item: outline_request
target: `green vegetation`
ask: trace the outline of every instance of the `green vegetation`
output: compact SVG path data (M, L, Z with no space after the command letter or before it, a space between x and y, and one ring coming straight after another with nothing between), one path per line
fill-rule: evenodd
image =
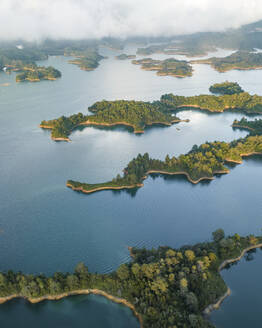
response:
M129 55L125 54L121 54L115 57L115 58L119 60L123 60L132 59L136 58L136 55Z
M58 70L50 66L48 67L42 67L34 65L29 66L31 67L26 67L16 75L16 82L29 81L34 82L42 80L56 80L56 79L61 77L61 72Z
M93 115L84 115L81 113L66 117L63 116L57 119L41 122L40 127L52 129L52 138L63 138L67 139L73 129L80 125L99 125L103 126L126 125L133 127L135 133L143 133L145 127L154 124L170 125L173 123L181 121L178 118L171 115L170 111L166 111L163 105L159 102L150 103L150 102L118 100L120 101L105 101L97 102L88 109L95 114Z
M52 276L48 277L43 274L38 275L18 273L11 271L0 273L0 295L2 302L17 297L26 298L33 302L40 301L46 298L64 297L74 293L80 294L88 291L96 293L100 292L118 302L122 300L128 301L142 322L144 328L181 328L185 327L200 328L210 328L214 326L203 318L203 312L209 305L214 303L226 293L227 287L219 272L221 264L230 259L237 260L244 250L251 250L261 246L262 238L253 236L241 237L237 234L225 238L224 231L220 229L213 233L213 241L174 249L167 247L149 250L143 249L131 249L133 260L129 263L120 265L117 271L107 274L90 273L84 263L79 263L76 267L74 273L65 273L57 272Z
M135 133L143 133L146 126L157 124L170 125L181 120L176 117L171 115L171 111L176 111L180 109L193 108L215 112L222 112L226 110L234 110L242 113L253 114L262 114L262 97L257 95L251 95L246 92L242 92L229 95L222 95L218 96L212 95L203 95L187 97L170 94L163 95L159 101L149 102L120 100L116 101L103 101L97 102L89 108L93 115L85 115L81 113L75 114L69 117L63 116L57 119L41 122L40 127L52 129L52 139L58 139L69 140L68 137L73 129L81 125L98 125L102 126L125 125L133 127ZM229 81L225 84L233 85Z
M171 94L166 94L161 97L161 102L172 110L176 110L180 108L187 108L185 107L196 108L206 110L213 112L222 112L226 110L234 110L242 113L253 114L262 114L262 96L255 95L251 95L246 92L242 92L242 93L230 95L222 95L218 96L212 95L203 95L187 97L183 96L178 96Z
M221 83L217 83L211 86L210 85L209 91L216 94L229 95L238 94L244 92L244 91L237 82L229 82L228 81Z
M5 67L10 70L18 70L23 69L25 65L26 66L35 65L35 61L47 59L47 55L38 49L29 47L26 47L22 49L18 49L18 48L14 46L12 47L6 47L0 49L0 69L3 69Z
M65 56L73 56L77 58L73 60L69 60L69 63L74 64L80 67L80 69L88 71L91 71L98 67L100 61L106 57L101 56L95 48L88 48L84 50L65 49Z
M194 145L191 151L184 155L180 155L178 158L167 155L164 161L156 159L151 159L147 152L143 156L140 154L130 162L124 170L124 174L122 177L119 175L111 181L105 183L95 184L91 184L68 180L66 185L74 190L81 191L85 193L90 193L105 189L120 189L135 188L143 186L142 181L151 173L160 173L166 175L181 174L186 175L189 181L193 183L197 183L206 179L213 179L215 174L229 173L229 171L224 164L228 162L242 163L242 156L248 156L254 154L262 154L262 136L249 136L245 138L233 141L229 143L217 141L213 142L207 142L199 146Z
M133 60L132 63L137 65L141 65L141 68L145 70L153 71L157 71L157 75L165 76L168 75L177 77L181 77L192 76L192 66L187 63L189 62L185 61L177 60L173 58L162 60L154 60L150 58L145 58L143 59L137 60Z
M209 64L215 69L220 72L225 72L234 69L242 70L257 69L261 69L262 67L262 53L252 53L245 51L238 51L226 57L222 58L212 57L213 58L199 60L191 61L191 63Z
M243 117L240 121L236 120L233 123L232 127L242 129L249 130L251 135L262 135L262 120L260 119L256 119L253 121L249 121L245 118Z

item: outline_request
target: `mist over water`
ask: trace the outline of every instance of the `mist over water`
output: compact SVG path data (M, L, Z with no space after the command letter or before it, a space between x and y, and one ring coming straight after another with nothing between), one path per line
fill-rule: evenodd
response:
M22 0L0 0L0 19L2 28L0 32L0 40L23 39L34 41L39 41L46 38L70 39L116 37L124 38L135 36L170 36L189 33L212 31L222 31L228 28L236 28L242 25L254 22L262 18L262 6L261 1L257 0L248 1L244 0L219 1L211 0L188 0L184 1L176 0L166 0L160 3L156 0L100 0L96 1L88 0Z

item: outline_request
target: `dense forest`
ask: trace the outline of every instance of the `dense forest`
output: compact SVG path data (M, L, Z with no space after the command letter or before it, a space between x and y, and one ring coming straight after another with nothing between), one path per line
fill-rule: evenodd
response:
M256 53L244 51L238 51L226 57L221 58L213 57L208 59L198 60L192 61L191 63L209 64L215 69L220 72L225 72L233 69L237 69L242 70L251 69L262 68L262 53Z
M213 84L215 85L210 86L209 91L215 94L228 95L238 94L244 92L244 91L237 82L230 82L226 81L226 82L219 83Z
M28 66L24 67L24 69L19 71L19 74L16 75L16 82L29 81L34 82L42 80L56 80L56 79L61 77L61 72L58 70L50 66L48 67L41 67L36 65L32 65L29 68Z
M142 133L145 127L156 123L167 125L181 121L176 117L171 115L171 112L183 108L196 108L206 110L213 112L222 112L226 110L234 110L242 113L253 114L262 114L262 96L252 95L246 92L227 94L218 96L214 95L203 95L187 97L170 94L163 95L159 101L149 102L120 100L114 101L100 101L89 107L89 111L93 112L93 115L85 115L81 113L75 114L69 117L62 116L61 118L41 122L40 127L52 129L52 138L63 138L67 140L73 129L80 125L99 125L103 126L118 125L128 125L133 127L135 133ZM232 85L232 82L224 82L227 84ZM235 90L238 87L234 85Z
M146 58L138 60L133 60L132 63L137 65L141 65L141 68L145 70L153 71L157 71L157 74L162 76L171 75L169 76L181 77L192 76L193 71L192 67L187 61L177 60L173 58L162 60L154 60L150 58Z
M89 111L93 112L95 115L84 115L81 113L75 114L69 117L63 116L57 119L41 122L40 127L45 128L52 128L52 138L68 138L73 129L81 124L86 125L99 125L103 126L114 125L128 125L133 127L135 133L142 133L145 127L154 124L158 124L171 125L172 123L181 121L176 117L171 115L170 111L165 110L165 106L159 102L149 103L151 102L133 101L120 100L116 101L100 101L89 107Z
M143 186L142 182L150 173L175 174L182 174L186 175L189 181L193 183L197 183L204 179L213 179L215 174L229 173L229 171L224 164L228 162L242 163L242 156L248 156L254 154L262 154L262 136L247 136L246 138L235 140L229 143L217 141L213 142L207 142L199 146L194 145L191 151L184 155L170 157L167 155L164 161L157 159L153 159L149 157L148 153L140 154L130 162L124 170L123 176L118 175L111 181L105 183L93 184L83 183L71 180L67 180L67 186L75 190L81 191L85 193L91 193L99 190L108 189L119 189L134 188Z
M223 229L217 229L213 234L213 241L197 244L193 246L185 246L179 249L174 249L167 247L149 250L132 248L131 253L133 260L129 263L120 265L117 271L107 274L90 273L84 263L79 263L76 267L74 273L65 273L57 272L52 276L48 277L43 274L36 275L30 274L16 273L10 270L0 273L0 297L23 297L33 301L38 298L72 293L87 290L99 290L115 297L116 302L123 298L132 305L143 323L143 328L182 328L186 327L199 328L212 328L212 324L204 319L203 314L204 309L226 293L227 288L219 272L219 267L225 260L238 257L245 248L257 248L262 238L253 236L241 237L237 234L233 236L225 237Z
M245 118L243 117L240 121L236 120L234 120L232 127L234 128L238 128L242 129L249 130L251 135L262 135L262 120L260 119L256 119L253 121L249 121Z
M163 95L161 98L161 102L171 109L169 110L174 110L185 107L191 107L191 109L195 107L199 109L207 110L213 112L222 112L226 110L235 110L239 112L250 114L262 114L262 96L255 95L251 95L246 92L242 92L238 94L214 96L216 95L207 95L191 96L187 97L170 94Z

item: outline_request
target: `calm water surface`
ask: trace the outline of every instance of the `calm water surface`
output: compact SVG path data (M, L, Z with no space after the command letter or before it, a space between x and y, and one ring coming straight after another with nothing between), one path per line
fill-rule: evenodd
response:
M159 77L153 72L145 72L129 61L118 61L113 58L116 53L103 49L108 58L93 72L82 71L76 66L67 64L68 58L52 57L43 64L54 66L62 71L62 79L53 82L45 81L38 83L15 83L15 75L0 74L0 182L0 241L1 253L0 270L21 270L28 273L42 272L50 274L56 271L71 271L79 261L84 261L89 267L89 271L108 272L113 270L121 263L130 260L127 246L150 247L161 245L179 246L209 239L212 231L221 226L227 233L258 234L261 227L262 205L260 194L261 168L262 160L258 158L245 160L244 164L231 168L231 173L218 178L214 181L192 185L181 177L166 178L150 177L145 182L145 186L135 193L106 191L89 195L79 194L65 187L66 179L74 179L91 183L106 181L120 173L127 163L140 152L148 152L153 157L163 159L167 154L176 155L189 151L194 144L200 144L206 141L222 140L229 141L246 135L246 131L232 130L231 125L234 119L243 116L231 113L209 115L198 111L183 111L177 115L182 118L189 118L191 122L165 127L148 128L143 136L137 136L123 127L105 130L88 127L71 135L72 143L57 143L50 140L50 132L39 129L38 124L43 120L79 112L86 112L88 106L99 100L131 99L142 100L158 100L162 94L171 92L181 95L195 95L208 92L209 85L226 80L239 82L247 92L261 94L262 71L234 71L220 74L207 65L194 65L194 76L189 78ZM10 311L23 311L31 323L35 311L44 318L49 312L50 318L60 314L51 314L53 306L47 302L39 312L37 307L27 306L22 301L15 301L4 307ZM72 309L71 300L59 303ZM3 307L0 307L0 316L8 320ZM105 327L111 327L109 322L105 319ZM230 52L220 51L219 56ZM87 320L92 320L92 310ZM160 54L153 58L165 58ZM134 53L133 49L128 49L128 53ZM107 310L101 310L106 317Z

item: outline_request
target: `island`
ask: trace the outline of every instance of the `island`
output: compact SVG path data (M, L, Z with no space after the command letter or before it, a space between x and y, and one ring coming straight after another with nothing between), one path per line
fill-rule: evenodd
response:
M123 176L117 175L117 177L108 182L93 184L84 183L72 180L67 180L66 186L76 191L88 194L103 190L129 189L138 188L143 186L143 180L147 178L149 174L174 175L185 175L191 183L196 184L203 180L213 180L215 175L220 174L225 174L229 173L229 169L225 165L226 162L231 162L241 164L243 157L254 155L262 155L262 136L250 136L227 143L218 141L212 142L207 142L199 146L195 145L187 154L178 156L179 158L166 156L164 161L150 158L148 152L143 155L139 154L137 157L130 161L126 168L123 171Z
M86 265L81 262L77 265L73 273L65 273L57 272L50 276L42 274L26 274L10 270L0 273L0 305L15 298L23 298L32 303L36 303L46 300L58 300L72 295L91 294L101 295L117 303L123 304L131 309L139 321L141 328L178 327L191 327L210 328L215 327L207 319L207 314L219 307L223 300L230 294L230 290L226 285L220 274L221 270L231 264L240 260L247 252L251 252L262 246L262 237L251 235L243 237L237 234L226 237L223 229L218 229L212 233L213 240L192 245L183 246L178 249L163 246L153 250L139 249L130 247L132 262L120 265L116 271L106 274L91 273Z
M172 76L181 78L191 76L193 71L192 67L187 61L179 60L173 58L162 60L155 60L151 58L142 58L144 59L134 60L131 62L136 65L141 65L142 70L152 71L156 71L157 75L164 76Z
M129 55L122 53L124 54L117 55L119 56L115 56L116 59L121 60L133 59L136 58L136 55Z
M89 111L95 113L92 115L85 115L81 113L75 114L69 117L63 116L57 119L46 121L42 121L40 125L41 128L50 129L52 130L51 136L53 140L62 140L69 141L69 135L76 127L83 126L100 126L104 127L121 125L133 128L134 132L138 134L144 132L145 127L155 124L169 126L175 123L181 122L182 121L165 109L161 102L152 102L154 103L139 101L135 101L120 100L116 101L100 101L89 107Z
M88 71L92 71L99 66L99 62L103 59L107 58L101 55L100 55L96 49L91 47L84 50L82 50L66 49L64 53L65 56L71 56L76 57L75 59L67 61L71 64L77 65L82 70Z
M209 90L211 93L225 95L229 95L238 94L244 92L244 91L237 82L230 82L226 81L226 82L219 83L213 84L215 85L210 86Z
M16 75L16 82L28 81L31 82L38 82L42 80L56 80L56 79L61 77L61 72L58 70L50 66L48 67L43 67L35 65L30 65L32 66L25 66L21 71L20 69L19 74Z
M260 119L256 119L253 121L248 121L244 116L240 121L236 120L235 119L231 127L235 128L247 130L249 131L251 135L262 135L262 120Z
M210 64L213 68L219 72L227 72L227 71L235 69L240 70L245 70L262 69L262 53L258 53L245 51L238 51L226 57L221 58L215 57L204 59L191 61L191 64Z

